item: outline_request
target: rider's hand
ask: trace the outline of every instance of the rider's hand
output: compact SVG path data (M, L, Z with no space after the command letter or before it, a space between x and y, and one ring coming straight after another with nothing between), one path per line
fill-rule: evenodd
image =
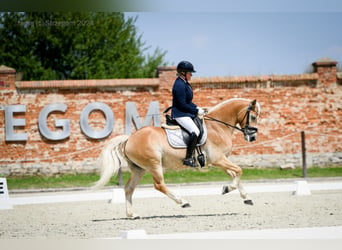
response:
M199 107L197 107L198 111L197 115L199 116L203 116L205 114L205 110Z

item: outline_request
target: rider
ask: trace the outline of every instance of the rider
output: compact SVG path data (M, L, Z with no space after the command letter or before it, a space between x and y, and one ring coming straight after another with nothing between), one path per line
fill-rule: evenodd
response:
M196 72L191 62L185 61L181 61L177 67L177 78L174 83L172 90L173 101L172 102L172 112L171 114L172 118L176 120L180 126L184 128L190 135L190 139L187 145L186 159L183 159L183 164L192 167L196 167L195 160L193 156L193 153L197 144L198 138L200 132L193 120L196 116L204 116L205 110L199 107L192 102L193 98L193 93L192 88L189 82L192 76L192 73Z

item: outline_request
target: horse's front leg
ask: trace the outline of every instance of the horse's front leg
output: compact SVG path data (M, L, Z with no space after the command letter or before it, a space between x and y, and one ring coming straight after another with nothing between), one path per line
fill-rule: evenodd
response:
M249 205L253 205L253 204L252 200L248 197L248 195L240 181L243 172L241 168L227 159L226 156L219 161L215 163L212 164L216 166L217 166L224 170L224 172L232 177L233 179L231 183L227 185L223 186L222 193L223 194L225 194L231 192L237 188L239 192L241 197L244 201L244 203Z
M223 195L232 191L236 189L237 188L239 192L241 197L244 201L245 204L249 205L253 205L253 202L249 197L242 184L241 183L241 176L237 176L232 173L229 173L227 174L231 175L233 179L232 183L227 186L223 186L222 193Z

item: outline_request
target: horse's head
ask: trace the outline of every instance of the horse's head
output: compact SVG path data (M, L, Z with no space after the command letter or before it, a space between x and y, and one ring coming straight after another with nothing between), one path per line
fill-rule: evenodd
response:
M260 104L255 100L253 100L253 101L249 103L248 107L244 108L238 115L238 122L244 135L245 140L249 142L255 141L257 138L257 134L258 130L256 126L257 126L258 119L260 112Z
M260 105L256 100L251 101L243 98L234 98L223 102L217 105L210 110L208 114L205 118L208 120L214 121L222 124L228 127L241 131L244 135L245 140L251 142L256 140L258 130L256 126L257 124L259 115L261 110ZM239 127L237 125L238 123Z

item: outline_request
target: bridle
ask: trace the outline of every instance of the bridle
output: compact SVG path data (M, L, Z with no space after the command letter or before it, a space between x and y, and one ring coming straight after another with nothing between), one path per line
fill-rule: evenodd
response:
M250 115L251 110L252 112L253 107L251 103L250 103L243 118L241 122L243 122L246 118L246 122L244 127L242 128L240 128L234 125L229 124L217 119L210 116L205 115L204 119L217 122L229 127L233 128L243 133L245 137L246 140L247 140L246 138L250 138L250 137L258 132L258 128L254 127L249 125Z

